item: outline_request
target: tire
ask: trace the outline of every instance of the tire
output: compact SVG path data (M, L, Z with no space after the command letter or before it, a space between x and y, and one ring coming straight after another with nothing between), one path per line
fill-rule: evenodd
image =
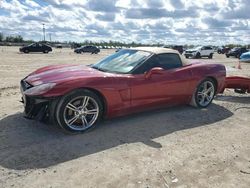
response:
M48 53L49 51L48 50L44 50L43 53Z
M204 79L197 87L194 93L193 94L190 104L191 105L198 108L205 108L209 106L213 100L216 92L216 85L212 79L208 78L206 79ZM204 87L208 88L206 89L206 91Z
M229 58L229 55L226 55L227 58Z
M198 59L201 58L201 54L198 52L195 57L196 58Z
M188 56L184 56L187 58L188 60Z
M212 53L207 57L210 59L214 58L213 57L213 54Z
M95 127L97 124L102 118L104 109L103 108L103 104L101 100L94 92L84 89L79 89L81 90L76 90L62 97L58 103L58 104L55 110L56 115L55 115L57 123L61 128L67 132L74 133L82 133Z
M29 53L29 50L24 50L24 53Z

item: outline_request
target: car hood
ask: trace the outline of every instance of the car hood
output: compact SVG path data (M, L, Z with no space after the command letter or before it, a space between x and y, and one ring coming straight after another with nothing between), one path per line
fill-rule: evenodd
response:
M41 68L32 73L27 77L26 76L25 81L34 86L46 83L57 83L57 84L68 81L76 79L84 79L88 78L105 77L111 74L109 73L102 72L87 66L81 65L51 65L53 66L49 66Z

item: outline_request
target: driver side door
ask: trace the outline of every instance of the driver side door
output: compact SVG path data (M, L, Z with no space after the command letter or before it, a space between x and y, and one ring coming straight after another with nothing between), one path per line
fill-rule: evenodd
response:
M189 82L191 78L191 72L187 66L183 66L180 58L178 54L166 53L168 54L153 55L148 61L143 64L144 69L142 74L137 74L133 75L130 79L131 97L131 106L140 109L138 110L148 107L162 106L179 104L181 103L185 103L189 100L190 94ZM153 74L148 77L144 76L148 73L143 73L149 71L154 67L162 68L162 71L157 74Z

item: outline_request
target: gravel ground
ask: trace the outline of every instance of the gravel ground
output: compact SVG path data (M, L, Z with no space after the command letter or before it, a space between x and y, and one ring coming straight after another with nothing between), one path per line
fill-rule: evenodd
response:
M227 89L223 95L217 96L210 107L202 110L186 106L182 106L146 112L104 121L93 131L85 134L72 136L66 135L50 125L45 125L35 121L24 119L22 115L23 108L20 101L19 81L29 73L37 68L52 64L88 64L98 61L115 50L103 50L99 55L91 55L87 54L81 55L73 54L71 49L55 49L51 54L18 54L18 48L12 47L0 47L0 128L0 187L49 187L112 187L166 187L214 187L233 188L237 187L250 188L250 94L238 95ZM242 63L242 70L234 69L237 64L237 59L231 58L227 59L224 55L216 54L213 60L203 59L206 63L216 62L227 65L229 75L241 75L250 76L250 64Z

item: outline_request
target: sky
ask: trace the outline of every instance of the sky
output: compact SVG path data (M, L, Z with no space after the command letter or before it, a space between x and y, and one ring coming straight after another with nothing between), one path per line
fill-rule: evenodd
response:
M148 44L153 43L176 44L192 44L221 45L230 43L239 44L250 44L250 0L43 0L0 0L0 31L5 35L22 35L24 39L43 40L42 28L44 23L46 30L46 39L49 40L49 34L52 40L61 41L71 41L82 42L86 40L101 41L105 41L114 40L128 43L133 41Z

